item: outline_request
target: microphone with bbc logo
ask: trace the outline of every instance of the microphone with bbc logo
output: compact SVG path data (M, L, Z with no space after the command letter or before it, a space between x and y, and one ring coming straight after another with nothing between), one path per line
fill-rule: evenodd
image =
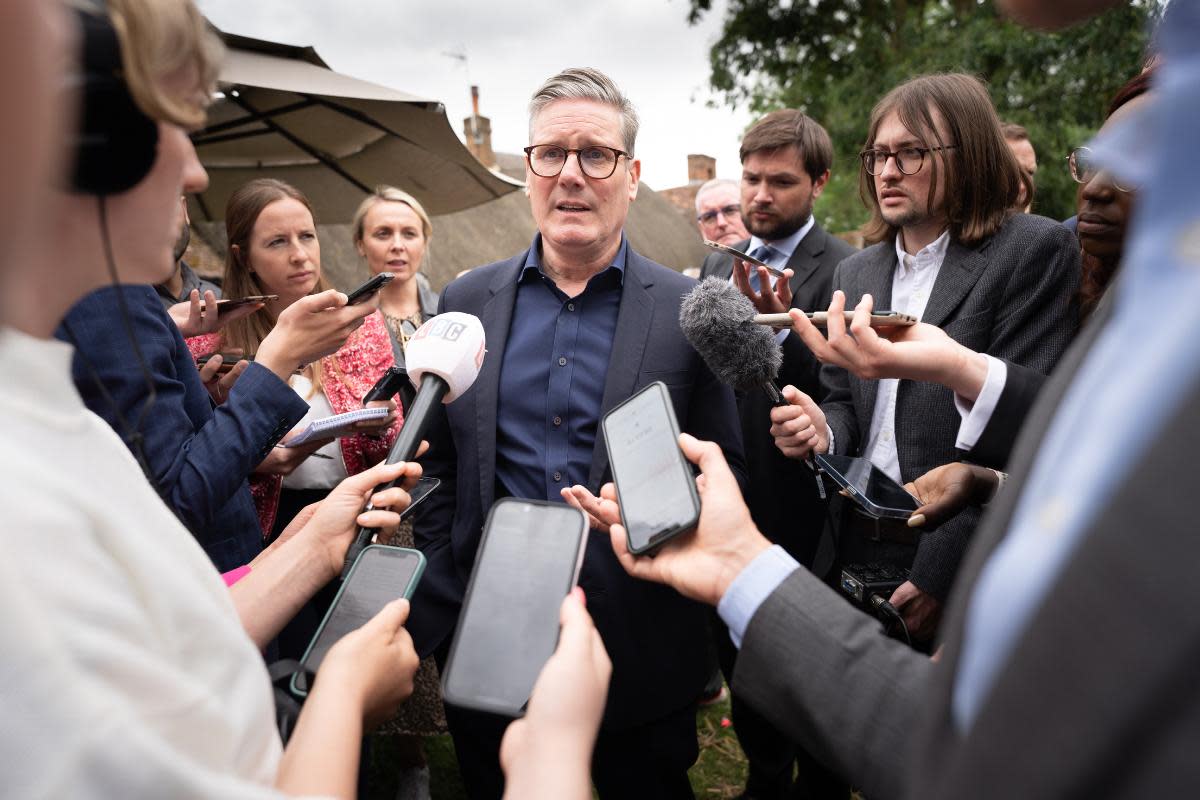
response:
M452 402L470 388L479 374L485 352L485 336L483 327L478 317L460 312L447 312L427 320L406 343L405 358L409 378L417 390L386 460L390 464L412 460L439 404ZM369 543L375 532L372 528L360 527L354 541L347 551L342 575L344 579L360 553ZM376 493L394 485L394 481L376 486ZM369 503L365 510L372 510Z

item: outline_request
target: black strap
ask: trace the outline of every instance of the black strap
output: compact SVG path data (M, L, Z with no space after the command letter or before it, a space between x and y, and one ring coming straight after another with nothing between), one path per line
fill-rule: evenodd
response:
M292 694L290 687L293 677L299 674L302 678L302 685L307 686L315 674L298 661L290 658L272 663L268 667L268 673L274 688L275 709L277 725L283 744L286 745L299 717L303 701Z

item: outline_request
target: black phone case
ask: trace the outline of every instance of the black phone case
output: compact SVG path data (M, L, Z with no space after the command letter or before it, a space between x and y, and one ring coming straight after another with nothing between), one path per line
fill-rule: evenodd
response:
M621 486L612 457L612 445L608 431L608 421L611 416L643 393L649 391L656 391L660 394L672 432L672 439L677 442L680 432L678 424L666 385L659 380L649 384L610 410L602 419L601 427L618 497L618 503L621 507L621 519L627 533L627 545L630 552L636 555L651 553L672 538L693 528L699 522L700 502L691 465L676 445L676 452L681 472L685 479L693 505L694 513L689 522L660 533L645 547L636 550L628 538L629 529L621 499Z
M347 296L347 305L354 305L367 299L378 292L385 286L389 284L394 277L391 273L379 273L374 276L352 291Z
M461 643L459 632L461 627L456 631L442 676L441 684L443 699L455 705L510 717L522 717L526 707L513 708L489 702L485 699L459 695L451 686L451 679L454 674L455 659ZM486 551L491 532L492 522L497 508L506 503L523 503L535 506L561 508L562 504L545 501L519 499L510 497L497 500L490 509L484 525L483 534L477 553L476 564L481 561ZM564 599L577 583L587 539L588 521L580 511L581 532L577 539L575 559L576 563L572 579L563 589ZM464 615L471 606L478 570L473 570L464 597L462 607Z

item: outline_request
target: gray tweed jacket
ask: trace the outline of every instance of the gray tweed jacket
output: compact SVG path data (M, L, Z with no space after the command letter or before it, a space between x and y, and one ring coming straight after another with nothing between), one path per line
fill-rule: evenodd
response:
M1079 242L1061 224L1040 216L1017 214L1009 218L995 235L971 247L951 240L922 319L937 326L966 347L1048 374L1068 346L1077 328L1076 292L1080 276ZM962 458L954 446L961 420L950 389L931 383L901 381L896 398L896 444L903 480L911 481L934 467ZM835 452L860 456L868 438L878 385L877 381L859 379L839 367L823 367L821 377L827 395L821 405L834 435ZM921 539L910 577L917 587L944 600L979 515L966 512ZM849 308L866 293L872 294L877 309L890 307L893 276L897 263L893 241L888 240L849 257L838 266L832 283L846 293Z

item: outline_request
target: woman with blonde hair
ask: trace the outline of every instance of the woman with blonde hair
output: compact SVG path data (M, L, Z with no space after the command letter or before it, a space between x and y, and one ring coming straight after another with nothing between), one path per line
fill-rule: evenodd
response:
M427 256L432 235L431 221L420 203L410 194L392 186L380 186L361 203L354 216L352 226L354 244L372 274L390 273L395 277L379 294L379 305L392 339L396 365L404 366L404 350L408 340L422 323L436 314L438 297L420 271Z
M361 203L354 216L352 226L353 242L372 274L390 273L395 277L379 294L379 306L390 332L396 365L404 366L406 342L422 323L436 314L439 299L419 272L428 254L432 230L430 219L419 202L407 192L387 185L379 187ZM420 737L444 733L447 729L435 663L432 658L426 658L415 676L413 695L391 722L384 726L383 733L395 735L395 759L399 772L400 797L429 798L429 774ZM414 547L411 520L405 520L389 543L406 547Z

